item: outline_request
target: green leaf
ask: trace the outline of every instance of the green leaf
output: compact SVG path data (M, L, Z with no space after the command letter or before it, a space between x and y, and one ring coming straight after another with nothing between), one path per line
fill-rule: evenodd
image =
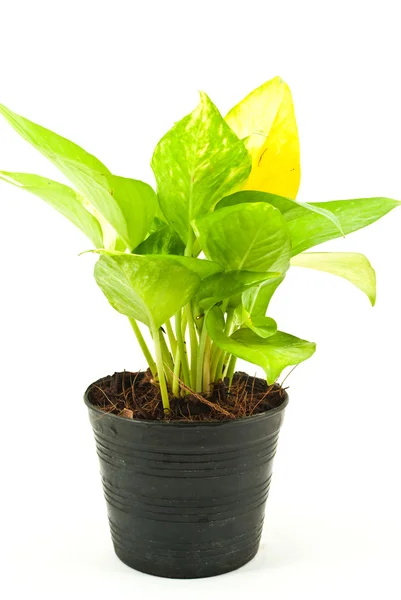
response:
M266 338L274 335L277 331L277 324L275 320L267 316L261 315L252 316L246 309L242 303L236 307L234 314L234 326L233 331L245 326L255 332L259 337Z
M226 270L235 270L242 269L252 271L259 271L267 270L283 272L287 269L291 253L291 246L286 224L280 212L270 205L261 203L250 203L228 207L198 218L193 224L194 229L202 249L207 257L223 265Z
M59 183L37 175L24 173L15 173L0 171L0 179L32 193L41 198L68 219L84 233L93 243L97 247L102 247L103 243L102 230L97 219L84 208L82 201L82 197L74 190L65 185Z
M285 219L287 214L299 207L306 210L319 214L323 217L329 219L342 236L344 234L340 220L330 211L310 203L303 203L276 195L265 192L257 191L240 191L223 198L216 207L216 210L228 206L232 206L237 204L253 202L265 202L270 204L279 209Z
M260 337L265 338L271 337L272 335L276 334L277 330L277 324L275 320L270 317L264 316L256 316L252 317L249 315L243 320L243 324L250 329Z
M190 225L193 219L212 210L218 201L246 180L251 170L251 159L243 143L232 131L208 96L201 92L199 105L193 112L177 123L160 141L156 147L151 163L156 179L160 206L166 218L179 234L186 244L192 231Z
M264 369L268 383L274 383L284 368L291 365L295 365L309 358L315 351L315 344L283 332L278 332L265 339L260 337L248 328L240 329L228 337L224 332L224 320L222 310L215 306L208 313L206 319L207 330L212 340L223 350L237 357L257 365Z
M121 313L131 318L137 319L149 326L159 327L171 317L193 297L200 285L200 278L192 271L177 262L174 257L162 256L145 256L122 253L101 251L99 259L95 266L94 274L97 283L112 306Z
M183 255L185 250L185 246L177 232L169 225L165 225L153 233L138 246L135 250L135 254L149 254L172 255Z
M352 283L367 295L373 307L376 300L376 279L375 272L367 258L363 254L357 253L345 253L308 253L300 254L291 259L291 265L315 269L343 277Z
M331 214L340 224L343 234L348 234L370 225L385 215L401 203L396 200L381 197L302 204L275 195L259 192L244 192L235 193L225 198L217 205L216 209L241 203L260 201L267 202L279 209L287 223L292 245L292 252L294 256L314 246L341 236L342 234L337 225L329 215Z
M246 291L242 294L242 300L245 308L251 316L264 316L266 312L272 297L277 289L284 279L285 275L272 281L268 281Z
M280 273L241 271L227 271L227 272L215 274L205 279L197 295L197 302L202 309L208 309L221 300L233 297L260 282L279 277Z
M166 221L158 216L158 210L149 229L149 234L155 233L157 231L163 227L167 225Z
M157 206L157 196L151 186L141 181L113 175L109 175L108 180L110 188L110 194L117 202L124 216L127 226L127 237L130 249L136 248L147 236L155 217Z
M188 257L182 256L170 256L171 260L173 260L178 264L180 264L197 274L201 280L209 277L224 270L222 266L215 262L207 260ZM174 279L170 282L175 285Z
M370 225L385 215L401 203L401 202L388 198L379 197L375 198L365 198L350 200L344 200L315 203L310 203L311 206L327 209L335 215L341 223L344 233L348 234ZM314 213L307 213L299 207L289 213L286 217L292 241L294 256L316 245L339 237L339 232L331 223L318 214Z
M30 121L8 109L4 105L0 105L0 112L21 137L31 144L58 168L73 184L78 190L93 206L124 240L127 246L130 246L129 242L127 225L122 211L117 202L111 195L109 181L110 171L96 158L74 143L41 126Z

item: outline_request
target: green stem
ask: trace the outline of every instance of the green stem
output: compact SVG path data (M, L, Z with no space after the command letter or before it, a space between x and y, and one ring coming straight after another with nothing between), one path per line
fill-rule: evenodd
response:
M182 317L181 322L181 335L184 340L185 340L186 335L187 323L187 315L185 309L181 314Z
M195 389L196 385L197 363L198 340L193 319L191 304L189 302L184 309L186 309L188 326L189 330L191 353L191 370L190 374L191 384L192 389Z
M204 389L203 382L203 372L205 348L206 348L207 332L206 326L204 321L201 332L199 346L199 350L197 358L196 383L195 392L200 392Z
M216 370L216 379L218 380L223 379L223 369L225 362L227 353L223 351L218 362Z
M216 346L215 345L215 349L214 356L212 356L212 360L210 372L211 382L213 383L217 383L219 379L217 372L218 365L221 357L224 351Z
M192 309L190 301L185 307L185 311L187 319L187 323L189 330L190 341L191 351L191 370L190 374L191 384L192 389L195 389L196 385L197 363L197 355L198 341L193 316ZM185 250L185 256L192 257L193 255L194 234L190 225L188 233L188 239L187 244Z
M190 378L187 353L183 333L182 313L181 310L176 313L175 318L175 324L177 340L177 349L179 353L181 362L184 383L188 388L191 385Z
M177 347L177 342L175 337L173 331L170 320L167 320L165 324L168 336L170 346L172 354L174 357L176 355Z
M232 355L224 373L224 377L228 377L229 381L229 387L231 387L233 377L235 370L237 359L238 358Z
M188 237L188 241L185 250L185 256L187 256L192 257L193 253L194 238L194 234L191 226L189 226Z
M160 328L159 332L162 355L163 359L164 371L166 378L171 389L172 389L174 368L173 361L171 354L161 329Z
M162 353L158 328L152 324L151 326L152 334L155 350L156 363L162 401L165 412L170 412L170 407L169 398L166 381L164 373Z
M227 315L225 329L225 333L227 336L231 335L234 318L234 314L235 310L234 308L229 308L227 311Z
M220 349L215 343L212 343L211 348L211 361L213 362L217 353L219 353Z
M144 339L137 323L135 319L129 317L129 321L134 332L138 342L147 362L151 372L154 377L157 370L156 364L148 347Z
M181 364L181 360L180 351L178 346L177 344L177 348L175 356L174 369L173 379L172 386L172 391L173 395L177 397L179 396L179 392L180 386L179 387L180 378Z
M223 373L222 373L225 362L227 359L227 362L225 370L226 370L229 359L229 355L223 351L219 350L215 352L212 361L212 367L211 371L212 375L212 381L213 383L224 377ZM234 318L235 309L231 308L227 309L227 314L225 328L225 333L228 337L232 333Z
M210 392L210 387L211 383L210 376L210 359L211 345L211 341L209 336L207 336L206 340L204 357L203 366L203 392Z

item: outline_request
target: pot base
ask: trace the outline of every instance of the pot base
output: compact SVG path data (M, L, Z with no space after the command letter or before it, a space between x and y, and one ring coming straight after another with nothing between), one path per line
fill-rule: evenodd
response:
M257 554L259 547L259 540L254 547L245 552L241 550L225 554L225 561L218 557L218 560L211 555L210 562L204 559L190 562L182 558L183 566L177 566L177 561L173 560L171 565L166 559L161 563L151 561L143 560L130 554L126 549L120 548L114 544L115 555L127 566L143 573L159 577L175 579L190 579L205 578L220 575L237 570L252 560Z

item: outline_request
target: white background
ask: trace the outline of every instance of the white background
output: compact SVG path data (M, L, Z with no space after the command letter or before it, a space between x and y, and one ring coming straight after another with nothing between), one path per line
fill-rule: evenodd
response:
M282 329L318 343L318 353L296 369L288 380L291 400L277 455L262 548L256 559L236 573L208 580L188 581L162 580L134 572L117 560L112 552L92 435L81 396L88 383L115 370L144 368L127 321L109 307L92 279L93 256L77 256L89 244L82 234L38 199L4 184L0 186L1 334L0 537L2 598L62 599L67 598L219 598L267 597L273 599L400 598L400 465L401 451L400 306L401 209L369 228L324 248L367 253L378 273L378 300L375 309L357 289L341 279L305 270L293 270L274 300L272 313ZM381 195L401 199L400 159L401 117L400 34L396 0L375 2L200 1L196 2L2 1L0 15L0 101L22 114L70 138L98 156L114 173L151 180L149 161L155 143L168 128L197 104L197 89L205 89L223 113L256 86L279 73L292 87L301 138L303 176L299 200L312 201ZM57 178L56 170L0 121L0 169L35 172Z

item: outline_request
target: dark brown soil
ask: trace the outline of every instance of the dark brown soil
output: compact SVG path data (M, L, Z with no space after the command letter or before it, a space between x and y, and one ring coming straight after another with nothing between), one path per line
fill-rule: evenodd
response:
M217 421L240 418L264 412L279 406L286 398L286 390L277 384L268 386L265 380L250 376L242 372L237 372L234 376L231 388L227 386L228 381L217 383L210 394L199 394L191 393L179 398L170 396L170 410L169 414L164 414L159 387L153 380L151 375L148 371L135 373L126 372L118 373L104 378L91 386L88 393L89 401L103 411L127 418L154 420L185 421Z

